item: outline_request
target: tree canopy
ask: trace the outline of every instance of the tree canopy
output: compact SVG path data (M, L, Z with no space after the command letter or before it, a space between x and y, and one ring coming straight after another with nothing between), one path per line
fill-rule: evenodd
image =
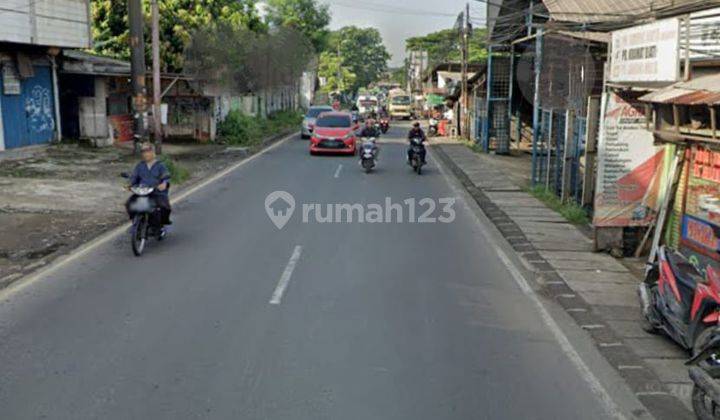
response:
M348 66L343 65L341 58L336 54L326 51L321 54L319 61L318 75L323 82L321 89L324 93L346 93L351 91L356 82L357 77Z
M164 70L180 72L183 67L184 51L195 30L221 23L238 29L242 28L263 32L265 27L256 9L256 0L159 0L160 15L161 62ZM127 12L127 0L92 0L93 36L95 43L95 51L100 54L123 59L130 59L129 41L129 30ZM146 27L150 27L151 18L150 1L143 0L143 5ZM145 31L147 56L150 57L150 31Z
M275 28L266 32L257 32L227 24L219 24L196 30L187 48L185 57L186 65L185 71L196 79L206 81L230 91L240 94L259 91L266 88L295 85L311 60L314 56L313 47L303 34L292 28Z
M461 44L460 37L456 29L446 29L423 36L408 38L406 41L406 50L427 51L429 61L431 66L444 62L459 62L461 59ZM486 47L487 33L484 28L475 28L470 40L469 55L469 62L475 63L484 61L487 57L487 51Z
M329 6L321 4L316 0L267 0L268 10L267 21L276 26L293 28L301 33L313 44L315 51L319 53L325 48L328 34L329 33L328 26L330 22L330 18Z
M359 28L352 25L333 32L329 35L327 52L340 58L343 66L348 68L356 77L354 82L349 87L348 92L355 92L359 89L379 80L387 72L387 63L391 56L383 43L382 36L376 28Z

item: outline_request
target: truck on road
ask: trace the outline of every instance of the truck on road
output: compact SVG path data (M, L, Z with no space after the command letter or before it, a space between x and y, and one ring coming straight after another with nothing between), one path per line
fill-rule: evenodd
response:
M410 119L413 117L414 113L412 97L408 93L401 89L392 89L388 95L388 111L392 119Z

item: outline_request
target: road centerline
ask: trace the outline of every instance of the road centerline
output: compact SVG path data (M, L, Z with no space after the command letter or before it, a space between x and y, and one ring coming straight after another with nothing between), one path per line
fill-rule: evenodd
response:
M292 254L278 283L268 304L277 305L281 304L284 293L288 286L295 268L302 254L302 246L296 245Z
M339 164L334 174L334 178L338 179L342 170L343 166L342 164Z

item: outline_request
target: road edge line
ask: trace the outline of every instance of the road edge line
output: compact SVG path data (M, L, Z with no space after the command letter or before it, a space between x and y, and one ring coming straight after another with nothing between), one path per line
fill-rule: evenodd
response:
M519 288L533 303L540 314L544 324L550 329L557 343L595 395L608 415L619 420L628 418L602 383L580 355L556 320L540 299L525 277L499 244L493 247L497 255ZM493 233L482 221L468 202L469 193L463 188L459 187L454 181L460 181L450 175L441 160L429 153L428 155L440 172L448 186L454 192L476 224L478 228L489 242L494 243L498 242ZM483 209L477 209L484 214ZM522 261L522 256L518 256Z
M83 244L56 259L49 264L23 276L4 288L0 290L0 299L6 299L41 280L51 273L84 256L125 232L130 226L130 222L126 222ZM295 137L299 133L293 132L267 146L256 153L224 169L205 180L183 191L170 200L173 205L183 201L193 194L213 183L223 178L259 157L279 147Z

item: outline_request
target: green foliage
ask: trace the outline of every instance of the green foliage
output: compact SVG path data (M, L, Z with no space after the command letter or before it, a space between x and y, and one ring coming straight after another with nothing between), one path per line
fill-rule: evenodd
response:
M196 78L224 88L235 93L259 92L264 89L295 85L314 54L312 46L303 34L292 28L276 28L266 33L261 33L223 23L200 29L195 32L185 52L186 72Z
M171 184L175 185L179 185L187 181L190 177L190 171L186 168L166 155L159 156L159 160L164 163L170 173L171 177Z
M330 34L328 42L328 54L339 55L343 66L356 76L355 80L350 85L349 89L341 90L345 92L356 92L360 87L364 87L381 79L387 70L387 62L391 57L384 44L380 32L374 28L360 28L353 26L348 26Z
M246 115L239 111L231 111L224 121L218 125L218 135L221 140L229 144L247 147L257 145L265 138L282 132L290 128L298 126L302 120L302 113L298 111L280 111L273 114L267 118L255 117Z
M278 26L292 28L302 33L313 45L315 51L319 53L324 49L329 31L327 29L330 22L330 17L329 6L318 2L317 0L267 0L268 10L267 21L274 25Z
M400 84L401 86L405 86L407 82L407 69L404 67L400 67L396 68L388 69L389 73L389 82Z
M221 22L236 28L244 28L261 32L266 29L258 14L255 6L256 0L159 0L160 20L161 62L164 70L178 72L183 69L183 51L191 39L191 35L196 29L207 27ZM92 13L94 49L97 53L126 60L130 58L128 21L127 14L127 0L92 0ZM143 0L143 6L146 28L150 27L151 17L150 0ZM149 65L151 57L150 29L145 31L146 58Z
M457 62L461 60L461 40L457 30L453 29L446 29L423 36L408 38L406 41L406 49L410 50L427 51L431 66L445 62ZM469 55L469 62L475 63L484 61L487 57L487 31L483 28L475 28L470 40Z
M343 65L342 59L335 54L330 52L323 52L320 57L319 61L318 76L326 81L320 90L324 93L331 93L335 92L346 93L350 92L355 84L357 77L348 66Z
M587 212L581 207L574 203L562 203L560 199L550 190L549 190L544 186L536 186L528 189L528 192L548 206L548 207L557 212L565 218L571 223L579 225L588 225L590 222Z

